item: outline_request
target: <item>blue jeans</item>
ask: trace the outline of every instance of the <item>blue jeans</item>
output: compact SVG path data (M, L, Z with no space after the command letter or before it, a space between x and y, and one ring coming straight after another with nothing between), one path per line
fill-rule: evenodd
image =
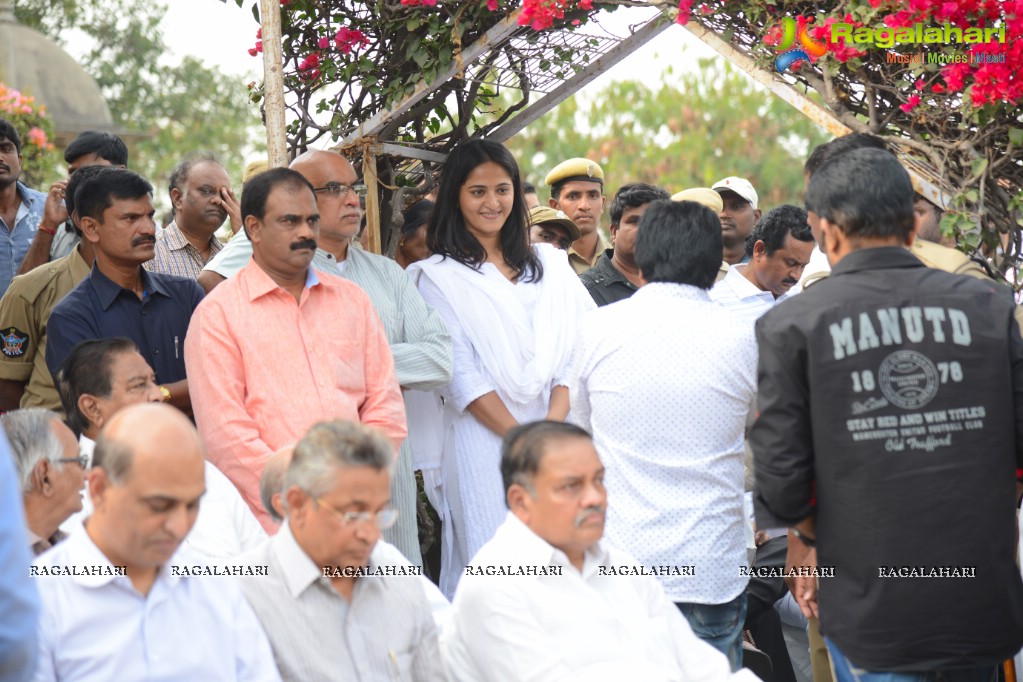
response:
M742 631L747 612L747 596L745 590L738 597L727 603L712 605L689 603L675 603L687 620L694 633L702 640L708 643L726 656L733 672L742 668Z
M846 658L830 639L825 638L834 668L837 682L994 682L997 678L997 667L992 665L978 668L967 668L912 672L884 672L868 671L858 667Z

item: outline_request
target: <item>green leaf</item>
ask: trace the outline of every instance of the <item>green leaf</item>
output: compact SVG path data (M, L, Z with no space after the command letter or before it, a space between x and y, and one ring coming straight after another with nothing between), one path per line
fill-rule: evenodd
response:
M974 176L978 176L982 175L988 166L988 162L987 158L977 158L972 163L972 171Z
M1010 143L1016 146L1023 146L1023 129L1015 128L1011 128L1008 132L1008 136Z

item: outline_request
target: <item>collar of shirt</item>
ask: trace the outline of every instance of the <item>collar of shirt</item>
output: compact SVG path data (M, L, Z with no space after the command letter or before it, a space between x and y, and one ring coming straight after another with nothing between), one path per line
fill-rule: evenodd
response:
M848 254L832 268L831 278L843 274L869 270L896 268L927 267L907 249L900 246L885 246L858 250Z
M602 276L596 281L604 286L610 286L614 284L622 284L635 291L639 289L628 278L615 267L612 261L613 257L613 248L606 248L594 266L595 274Z
M664 299L677 299L712 303L708 291L691 285L663 282L651 282L638 290L631 300L637 300L642 301Z
M239 274L246 283L249 301L254 301L259 298L281 288L252 258L250 260ZM330 281L329 278L321 280L316 273L316 268L308 267L306 273L306 280L304 286L307 290L320 285L331 287L336 287L335 283Z
M130 579L125 575L119 575L113 564L92 540L83 522L74 526L66 539L59 546L65 550L64 563L69 566L80 566L89 567L90 571L80 571L86 575L69 576L71 580L86 588L99 588L119 580L130 586ZM180 555L182 544L170 559L159 568L156 582L163 582L168 589L173 589L184 577L172 574L170 566L191 563L190 557ZM90 570L96 567L110 567L110 570ZM153 594L152 589L149 594Z
M740 300L745 300L757 298L763 298L771 303L775 303L775 298L771 292L762 290L745 277L744 272L748 265L740 267L740 264L736 264L729 269L722 281L722 285L726 283L734 292Z
M502 535L508 549L513 551L516 562L524 566L537 566L560 565L575 571L576 570L565 553L551 545L533 531L509 510L507 514ZM599 566L608 564L608 552L600 541L585 551L581 575L584 580L597 573Z
M45 202L46 195L36 190L33 190L23 183L17 180L16 185L16 190L21 200L15 219L16 225L24 217L37 208L41 211Z
M133 298L138 299L135 293L113 282L99 269L97 260L93 266L89 279L93 288L96 292L104 310L108 310L119 295L123 292L127 292ZM159 276L152 273L139 266L141 284L144 291L151 296L157 294L167 297L171 296L163 285Z
M80 282L86 278L90 273L91 269L89 265L82 256L77 245L72 251L69 257L68 265L72 279L76 283Z
M588 260L576 251L573 246L568 249L568 257L570 261L574 258L581 262L584 262L591 266L595 265L601 255L610 249L608 244L604 239L598 227L596 232L597 236L597 244L594 252L594 256L592 260Z
M176 223L176 221L171 221L162 232L162 238L165 242L168 249L174 251L185 249L191 246L193 250L197 250L191 244ZM221 249L216 248L221 245L216 236L211 236L209 243L211 251L211 256Z
M319 583L336 593L328 578L323 575L323 567L317 566L299 544L290 530L290 525L286 520L270 541L270 553L279 563L283 572L283 580L292 598L297 599L314 584ZM383 589L386 581L378 578L357 578L353 597L370 589ZM378 543L370 553L369 569L380 565L381 547Z

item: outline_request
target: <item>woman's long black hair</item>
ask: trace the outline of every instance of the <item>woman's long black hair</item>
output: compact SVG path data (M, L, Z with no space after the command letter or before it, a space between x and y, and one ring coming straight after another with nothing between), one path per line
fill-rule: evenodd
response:
M427 227L427 245L433 253L449 257L477 271L487 259L486 249L466 226L459 205L460 191L470 173L483 163L492 162L503 168L510 176L514 194L512 209L499 234L499 241L505 262L525 281L539 281L543 276L542 266L531 248L528 235L527 212L522 194L519 168L512 154L500 143L475 137L456 146L450 154L444 166L438 191L436 204Z

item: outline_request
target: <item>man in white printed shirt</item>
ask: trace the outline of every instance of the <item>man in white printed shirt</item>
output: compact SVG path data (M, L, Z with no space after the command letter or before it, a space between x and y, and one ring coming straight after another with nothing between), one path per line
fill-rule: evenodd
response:
M658 577L668 596L683 611L697 635L728 655L733 671L741 665L741 631L746 613L746 549L743 504L743 431L755 398L757 352L753 326L711 301L707 293L718 272L722 245L720 222L710 209L693 202L652 202L644 215L636 245L636 260L647 283L628 300L595 311L585 320L570 363L569 385L574 420L594 435L594 441L607 467L607 491L614 504L608 512L607 537L647 565L672 567Z
M747 319L751 324L775 305L785 299L797 283L810 260L815 244L805 210L794 205L783 205L771 210L757 223L746 242L748 264L733 265L727 275L710 290L711 299Z
M502 448L501 470L510 512L494 536L471 561L457 588L452 618L443 638L443 649L450 676L459 682L499 682L571 680L669 682L755 681L749 670L732 674L725 656L697 638L653 576L629 574L639 567L637 560L602 541L607 495L603 485L604 468L587 432L563 422L543 421L517 426L506 435Z
M181 543L195 522L204 488L204 452L195 428L181 412L162 404L128 406L112 418L98 438L88 482L95 510L84 526L77 527L68 538L35 560L33 569L42 604L36 681L157 680L280 681L267 638L232 577L182 575L181 570L197 563Z

